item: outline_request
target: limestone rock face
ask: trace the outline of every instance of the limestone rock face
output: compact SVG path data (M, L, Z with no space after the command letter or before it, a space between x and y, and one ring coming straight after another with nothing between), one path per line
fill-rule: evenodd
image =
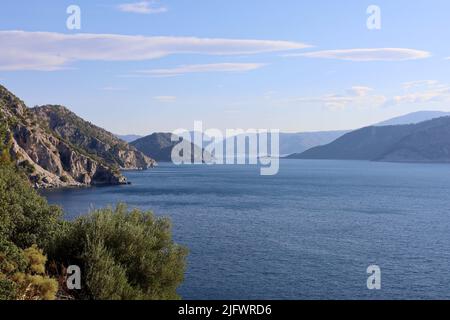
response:
M84 120L63 106L51 105L32 108L31 111L35 116L45 126L56 135L61 137L77 147L82 149L92 155L103 159L108 165L120 168L124 170L144 170L154 166L155 161L109 132Z
M106 184L127 184L126 178L120 173L120 168L127 169L145 169L155 164L153 160L123 143L119 145L103 138L108 137L108 132L86 122L64 107L28 109L24 103L5 88L0 85L0 124L6 132L4 141L0 141L0 146L7 148L11 157L27 174L31 183L37 188L46 188L76 186L84 186ZM94 131L85 131L86 127ZM76 123L71 119L77 119Z

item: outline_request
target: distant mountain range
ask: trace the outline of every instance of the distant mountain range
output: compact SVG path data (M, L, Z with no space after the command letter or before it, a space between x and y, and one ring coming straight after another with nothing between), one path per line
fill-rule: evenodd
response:
M325 145L333 141L350 131L324 131L322 132L284 133L280 133L280 155L287 155L295 153L300 153L309 149L316 146Z
M294 153L299 153L316 146L327 144L335 140L349 131L325 131L321 132L312 132L290 133L280 133L280 155L288 155ZM135 146L134 141L144 138L144 136L136 135L116 135L118 138ZM169 136L171 133L157 133L157 135L163 135ZM155 158L158 161L167 161L167 157L165 155L162 160ZM152 150L158 150L155 144ZM189 133L193 136L193 132Z
M399 162L450 162L450 116L447 116L413 124L405 125L381 126L375 126L363 128L346 134L328 145L315 147L299 154L294 154L288 157L290 159L328 159L351 160L365 160Z
M295 133L280 133L280 155L289 155L303 152L314 147L319 146L326 145L341 137L345 134L351 132L351 130L342 130L338 131L301 132ZM450 113L438 111L420 111L397 117L374 125L377 126L382 126L406 124L412 124L448 115L450 115ZM121 139L129 143L133 142L144 137L137 135L116 135ZM158 152L156 145L153 145L152 150ZM167 156L163 157L163 161L167 161ZM191 136L193 136L193 132L191 132ZM162 144L162 148L164 148L164 144ZM155 160L162 161L157 159Z

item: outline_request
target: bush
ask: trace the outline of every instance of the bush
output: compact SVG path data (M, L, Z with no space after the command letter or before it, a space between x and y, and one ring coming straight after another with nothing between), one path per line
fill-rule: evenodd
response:
M120 205L114 209L110 208L96 211L87 216L82 217L66 226L68 229L57 243L53 256L58 263L65 265L78 265L82 270L82 288L78 298L103 300L166 299L179 299L176 290L183 280L187 250L183 247L177 245L172 241L171 232L171 225L168 219L155 217L151 212L142 212L138 210L128 211L126 205Z
M0 118L0 165L6 165L11 163L11 160L9 152L10 148L10 135L4 120L1 116Z
M110 208L96 211L73 222L61 221L62 212L57 206L51 206L33 189L20 171L11 164L0 164L0 299L54 299L58 288L58 283L46 275L47 253L52 266L52 275L64 275L63 269L71 265L78 265L82 270L82 290L69 292L78 298L85 299L117 300L158 299L179 299L176 290L183 280L187 250L172 241L171 226L169 219L155 217L151 212L142 212L138 210L128 211L125 205L120 205L115 209Z
M18 164L18 168L22 170L25 174L30 175L34 173L35 173L35 168L28 160L24 160L26 161L23 161Z
M35 246L22 250L12 243L2 239L0 242L0 300L55 300L58 289L58 282L50 277L46 276L45 265L47 260L42 251Z
M27 180L12 165L0 165L0 236L12 242L20 248L23 249L30 247L35 244L41 248L46 249L50 246L55 238L56 234L60 229L60 225L61 209L55 206L50 206L45 199L38 195L36 191L31 188Z
M30 187L25 177L11 164L1 163L0 168L0 299L43 300L54 299L58 288L57 282L46 276L45 266L47 259L43 253L35 244L43 248L50 247L60 227L60 209L51 206Z

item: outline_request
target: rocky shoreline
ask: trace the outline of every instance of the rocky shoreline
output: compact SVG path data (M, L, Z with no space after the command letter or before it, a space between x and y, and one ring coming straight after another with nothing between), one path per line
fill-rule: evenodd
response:
M121 174L120 170L145 170L155 166L157 162L112 134L80 118L63 106L46 106L30 109L18 98L4 87L0 86L0 116L2 127L2 134L1 149L6 150L16 164L27 176L33 187L41 189L103 185L123 185L128 183L127 179Z

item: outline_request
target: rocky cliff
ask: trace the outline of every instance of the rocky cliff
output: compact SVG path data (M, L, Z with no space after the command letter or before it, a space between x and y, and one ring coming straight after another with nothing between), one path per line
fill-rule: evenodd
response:
M109 132L84 120L63 106L51 105L37 107L29 110L36 116L40 124L51 130L53 134L59 136L68 141L73 145L87 152L92 156L97 157L106 162L109 166L121 168L123 170L138 170L147 169L154 166L155 161Z
M153 160L146 157L139 152L121 145L110 145L99 136L89 137L84 130L77 130L76 126L71 120L75 115L66 109L57 106L56 110L63 110L64 114L57 112L53 114L49 108L29 109L19 98L0 85L0 119L2 128L4 132L0 146L7 151L16 164L24 169L33 185L37 188L43 188L73 186L83 186L105 184L125 184L127 179L120 174L119 167L130 168L143 168L153 164ZM64 118L58 118L62 115L69 116L64 124ZM100 151L94 152L97 145ZM107 131L102 131L107 137Z

